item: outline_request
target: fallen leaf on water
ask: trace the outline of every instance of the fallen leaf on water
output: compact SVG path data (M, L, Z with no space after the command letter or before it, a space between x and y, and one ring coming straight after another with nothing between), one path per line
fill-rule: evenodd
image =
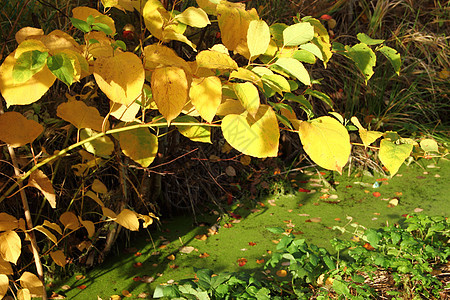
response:
M133 279L133 281L137 281L135 282L140 281L141 281L142 278L139 276L135 276Z
M397 177L402 177L404 175L402 174L396 174Z
M142 255L142 253L141 252L137 252L133 255L137 257L138 257Z
M363 191L367 194L371 192L367 190L366 190Z
M322 193L328 193L329 191L329 189L327 188L323 188L319 191Z
M338 218L333 219L336 221L342 221L340 220L342 219Z
M352 188L352 186L351 185L347 185L346 188Z
M241 220L239 219L235 219L230 222L236 224L241 222Z
M422 212L424 210L421 208L415 208L414 211L416 213Z
M402 192L395 192L395 195L398 196L402 196L403 195Z
M288 211L289 213L293 211L294 210L290 209Z
M186 246L182 247L178 250L182 253L188 254L192 252L195 248L191 246Z
M329 197L329 199L335 200L333 199L338 199L338 195L334 194L331 194Z
M72 288L68 285L64 285L60 288L63 290L68 290Z
M77 288L82 290L86 289L87 286L85 285L79 285L81 286L77 286Z
M290 232L294 235L298 235L303 234L305 233L301 231L296 231L294 232Z
M138 268L138 267L142 267L143 263L142 265L142 262L136 262L138 263L134 263L133 266L133 267Z
M80 280L85 279L85 276L83 275L77 275L75 276L76 280Z
M438 174L435 174L434 176L435 178L439 178L442 177Z
M209 254L205 252L205 253L199 255L199 258L206 258L210 256Z
M265 263L265 259L256 259L256 263L258 264L262 264Z
M386 178L379 178L375 180L379 182L387 181L390 179Z
M269 201L268 199L268 203L272 206L276 206L276 204L274 199L270 199Z
M313 187L323 187L323 184L315 183L311 183L310 186Z
M272 243L277 244L281 241L279 240L272 240Z
M257 208L249 210L253 213L256 213L262 211L259 209L255 209Z
M62 295L60 295L54 292L52 292L52 295L47 299L57 300L61 299L65 299L66 297ZM5 297L4 300L5 298L5 300L9 298Z
M376 215L380 215L380 213L376 212L372 214Z
M300 216L307 217L311 216L308 214L297 214Z
M359 242L360 240L361 239L357 236L355 235L350 239L355 242Z
M229 214L232 218L236 219L240 219L243 218L239 215L232 212L229 213Z
M145 275L141 278L141 282L146 283L150 283L154 281L155 280L153 276L149 276Z
M247 263L247 259L245 258L241 258L237 260L238 264L241 268L243 266Z
M179 268L179 266L175 264L173 264L168 266L170 267L168 268L175 269Z
M313 217L315 218L311 218L305 221L305 222L309 222L318 223L322 221L321 218L322 217Z
M298 191L301 192L306 192L307 193L311 191L309 189L299 188Z
M167 259L172 260L172 261L175 260L175 255L172 254L168 256Z
M127 290L123 290L122 293L123 296L128 297L132 297L132 294Z
M139 294L138 297L139 298L143 299L148 298L149 294L144 292L143 292Z
M110 295L110 300L121 300L121 297L118 295L112 295L111 297Z
M249 242L249 244L248 242L249 246L254 246L257 244L254 242Z
M390 200L388 206L389 207L396 207L399 203L399 202L397 198L394 198Z
M328 199L330 195L328 194L322 194L324 195L320 196L320 199Z
M370 220L374 221L378 219L377 217L374 217Z
M240 251L247 251L249 249L245 248L241 248Z
M379 192L373 192L373 196L376 197L380 197L381 195L381 193Z
M196 234L195 239L204 241L205 240L207 239L207 235L203 234L204 235L197 235Z
M222 226L225 228L231 228L232 226L232 224L228 223L227 223Z
M171 279L167 281L167 284L172 284L176 281L173 279Z
M287 275L287 271L285 270L278 270L276 273L277 276L282 277L286 277Z

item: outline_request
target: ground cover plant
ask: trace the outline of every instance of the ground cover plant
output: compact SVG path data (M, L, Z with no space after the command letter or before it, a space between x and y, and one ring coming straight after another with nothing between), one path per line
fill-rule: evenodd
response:
M8 109L0 114L0 138L4 143L5 170L0 199L2 211L0 254L2 258L1 296L11 293L28 300L32 295L46 298L45 274L75 261L90 266L102 261L111 249L123 228L136 232L142 220L144 229L158 220L158 195L161 189L161 169L180 157L165 161L164 154L175 145L180 146L178 133L194 142L207 143L220 142L222 152L238 151L241 163L248 165L249 157L265 158L278 156L280 136L284 133L296 135L296 151L303 150L312 162L323 168L341 173L348 162L352 145L375 154L392 177L408 157L444 157L446 151L435 140L426 137L416 140L401 137L396 131L367 130L353 113L335 113L332 98L318 89L322 80L311 71L316 64L327 66L334 54L339 54L349 61L361 83L367 85L374 74L374 68L380 59L388 62L395 73L400 73L401 56L382 39L374 39L363 33L357 33L355 44L331 43L329 33L321 21L331 19L297 15L290 24L278 23L269 25L259 17L257 10L247 9L243 3L198 1L196 6L152 0L140 6L133 2L102 3L100 10L84 6L73 7L62 27L49 32L33 27L24 27L15 33L16 49L3 57L5 47L1 48L0 91ZM141 26L138 30L126 26L121 37L117 33L115 22L116 10L135 11ZM314 107L317 102L326 110L322 113ZM158 172L150 165L160 160ZM233 196L227 192L228 202L233 203ZM350 132L359 140L351 142ZM36 270L28 268L33 260ZM221 43L206 43L218 39ZM181 157L192 153L187 150Z

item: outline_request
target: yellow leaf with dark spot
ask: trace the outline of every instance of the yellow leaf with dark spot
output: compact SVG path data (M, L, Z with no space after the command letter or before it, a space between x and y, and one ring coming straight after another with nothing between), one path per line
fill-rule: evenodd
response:
M32 142L41 134L44 128L40 124L33 120L29 120L19 113L11 111L0 115L0 140L5 142L12 147L20 147Z
M169 123L179 115L187 101L188 93L188 84L185 71L178 67L161 67L163 68L158 68L153 72L151 80L151 86L153 97L157 105L160 112Z

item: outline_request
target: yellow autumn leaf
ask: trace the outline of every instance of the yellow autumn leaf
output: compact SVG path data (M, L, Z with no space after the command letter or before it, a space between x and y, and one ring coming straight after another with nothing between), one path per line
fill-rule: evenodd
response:
M324 168L330 170L335 170L341 173L343 168L347 162L350 155L351 148L350 139L347 129L337 120L328 116L324 116L308 121L301 122L299 126L299 133L302 144L305 151L315 163Z
M0 299L4 299L3 298L6 294L9 288L9 280L8 276L4 273L0 273Z
M109 191L108 190L104 183L103 183L98 179L94 179L94 180L91 187L93 191L101 194L105 194Z
M150 70L152 71L155 69L160 67L171 66L182 68L187 74L191 73L191 69L189 65L185 60L178 56L174 50L166 46L155 43L151 45L144 47L144 65L146 71Z
M44 43L39 40L33 39L29 39L20 43L17 48L14 52L14 58L17 59L24 53L30 51L36 50L42 52L48 52L49 50L44 44Z
M162 41L167 43L168 42L172 40L174 40L182 42L188 45L195 51L196 51L196 45L191 42L186 36L178 32L173 28L168 28L163 31L163 37Z
M0 67L0 91L6 102L8 107L12 105L26 105L37 101L44 95L53 84L56 78L51 72L45 64L41 70L34 74L30 79L25 82L19 83L15 82L12 75L13 69L16 62L16 58L14 58L15 53L13 52L5 58L3 63Z
M249 82L243 83L238 83L232 86L238 98L242 104L251 116L255 117L259 109L260 103L259 93L257 89L253 84Z
M88 237L91 238L95 233L95 226L93 222L88 220L82 220L82 218L80 217L78 217L79 221L82 225L86 229L88 233Z
M19 113L11 111L0 115L0 140L6 143L12 147L20 147L32 142L41 134L44 129L42 125L37 122L33 120L29 120Z
M359 135L365 147L369 146L371 144L376 140L384 134L382 132L374 131L369 131L367 130L362 126L357 118L353 116L350 121L358 128Z
M211 0L196 0L197 3L199 7L203 9L207 14L216 16L217 14L216 10L217 8L217 4L221 1Z
M218 24L220 29L222 42L228 49L240 54L248 59L250 58L250 55L247 43L247 33L249 25L252 20L259 20L257 12L254 8L248 11L245 10L245 3L233 3L225 1L222 1L217 7Z
M228 55L220 52L209 50L204 50L199 53L196 58L197 66L199 68L205 68L223 70L237 70L238 66L236 62Z
M68 49L72 50L81 54L83 53L81 45L69 34L61 30L56 29L51 32L47 35L40 37L40 39L49 49L51 53L64 50L64 49Z
M0 255L0 274L11 275L13 275L13 271L10 262L5 261Z
M96 60L94 64L94 77L99 87L107 96L110 100L121 104L128 105L135 101L141 94L145 79L145 72L141 61L138 56L130 52L123 52L111 57L101 57Z
M3 212L1 212L0 215L0 231L14 230L15 229L18 227L18 221L15 217Z
M21 253L21 240L17 233L13 231L8 230L0 233L0 255L3 260L16 264L19 257Z
M55 223L49 222L48 220L44 220L44 223L42 225L52 229L59 233L61 235L62 235L62 231L60 227L60 226Z
M207 25L211 24L208 17L206 13L203 9L195 7L189 7L181 13L176 16L175 15L175 20L177 20L182 23L183 23L192 27L202 28L207 26Z
M63 229L75 230L79 228L80 226L77 216L72 212L64 212L60 217L59 219L62 224L63 224L65 228Z
M132 231L138 231L139 229L139 222L138 218L137 213L127 209L123 209L116 218L115 221L116 222L122 226Z
M221 116L225 116L231 114L239 115L243 113L244 113L245 109L240 101L232 99L227 99L221 103L217 110L216 115Z
M159 0L148 0L145 5L142 14L146 28L150 31L151 34L160 40L163 40L163 25L167 22L169 18L169 14Z
M63 252L64 251L58 250L50 252L50 255L54 262L58 265L62 267L65 267L66 263L66 257Z
M89 16L93 16L96 20L95 22L102 23L108 26L113 31L110 36L114 36L116 32L114 20L111 18L107 16L92 8L87 7L83 6L79 6L72 9L72 17L81 20L86 21Z
M263 88L263 83L261 79L257 74L250 70L243 68L238 68L238 70L236 71L232 71L230 75L230 80L233 79L239 79L251 82L256 85L262 88ZM267 70L271 72L268 68Z
M19 279L20 283L20 284L24 289L28 289L31 295L35 297L42 297L44 290L43 284L40 280L35 274L25 271Z
M110 137L105 135L101 137L85 143L83 144L83 148L87 151L97 156L107 158L113 153L114 149L114 144ZM99 133L89 128L82 128L79 135L81 140L85 140L92 137L97 135Z
M151 80L151 86L153 97L157 105L160 112L169 123L179 115L187 101L188 93L188 84L185 71L183 69L176 67L161 67L163 68L158 68L153 72Z
M211 143L211 129L209 126L189 125L175 125L180 133L191 140L196 142ZM187 123L187 124L192 123L198 123L198 120L191 116L186 115L184 116L177 117L176 122Z
M396 174L403 163L410 155L413 148L413 144L397 144L393 142L388 138L381 139L380 145L379 156L380 160L383 164L389 171L391 176L393 176Z
M266 157L276 157L278 154L279 139L280 135L277 118L271 107L267 105L260 105L260 106L255 118L251 117L245 112L240 115L231 114L224 117L222 121L221 128L226 141L234 148L247 155L261 158Z
M115 134L118 140L123 153L134 161L138 163L144 167L148 167L152 163L155 158L158 151L158 139L155 135L150 132L148 128L139 128L131 130L125 131Z
M56 195L51 182L49 179L41 170L38 169L31 173L30 178L28 182L28 186L33 187L34 187L40 190L52 208L56 208Z
M193 105L200 114L207 122L212 122L222 98L222 87L221 82L219 78L215 76L211 76L212 77L193 78L189 92L189 96Z
M41 225L38 225L33 228L33 229L38 231L42 233L48 237L56 246L58 242L58 240L55 235L46 228Z
M134 102L128 105L119 104L112 101L110 101L110 115L122 121L127 122L131 122L135 120L136 118L137 113L140 111L141 107L138 103Z
M103 57L104 58L113 56L114 50L111 45L113 41L111 38L107 37L105 33L103 32L92 31L84 35L86 41L96 40L96 43L90 43L85 47L87 52L95 58Z
M271 39L270 36L270 31L269 27L265 21L261 20L254 20L250 21L247 33L247 43L251 58L255 58L260 55L265 53L268 48Z
M101 131L104 129L109 129L109 122L103 118L95 107L87 106L84 101L73 100L60 104L57 108L57 116L66 121L70 123L79 129L85 128L89 128L93 129L97 131Z
M101 200L95 193L91 191L87 191L85 195L86 196L92 199L99 205L102 207L104 207L104 203Z
M111 219L115 219L117 216L112 210L103 206L102 207L102 214L106 217Z
M22 43L25 40L30 37L44 35L44 31L43 30L39 28L30 27L26 26L28 27L24 27L17 31L15 35L15 38L18 44Z

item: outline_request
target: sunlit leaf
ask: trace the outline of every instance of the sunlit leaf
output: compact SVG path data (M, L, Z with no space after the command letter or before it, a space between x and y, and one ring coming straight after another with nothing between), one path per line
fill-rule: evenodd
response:
M357 127L359 131L359 135L365 147L369 146L371 144L380 137L383 136L383 132L373 131L369 131L362 127L362 126L359 121L356 117L351 117L351 122Z
M21 240L17 233L14 231L6 231L0 233L0 254L3 259L4 260L16 264L19 257L21 253Z
M135 101L141 95L145 77L145 72L141 61L139 57L133 53L129 52L123 52L110 57L98 58L94 64L94 76L97 83L100 88L107 96L110 100L121 104L128 105Z
M27 119L21 114L17 112L11 111L0 115L0 139L12 147L20 147L32 142L41 134L44 129L42 125L35 121Z
M347 52L350 58L354 61L357 68L361 71L364 76L366 85L371 76L374 74L373 68L376 63L376 57L374 52L367 45L363 43L359 43L351 47L346 46Z
M43 284L40 280L35 274L25 271L19 279L20 283L22 287L29 290L31 294L37 297L41 297L43 295L44 291Z
M382 43L385 41L382 39L373 39L366 34L364 33L358 33L357 35L357 39L362 43L366 44L367 45L377 45Z
M313 39L314 35L314 28L310 23L306 22L302 22L290 26L283 30L283 46L296 46L307 43Z
M220 29L222 42L228 49L240 54L248 59L250 56L249 50L247 44L247 34L249 25L252 20L259 20L257 12L254 8L249 11L245 10L245 3L233 3L226 1L221 1L217 7L217 16L219 28Z
M275 74L271 74L273 75L263 75L261 78L262 82L263 81L265 89L267 87L268 87L275 92L280 93L278 94L283 95L283 92L288 92L290 91L290 87L289 83L283 76Z
M49 203L52 208L56 208L56 196L52 183L49 179L41 170L37 169L37 170L31 173L30 178L28 184L28 186L34 187L40 190L43 194L46 199Z
M15 35L15 38L18 44L22 43L25 39L29 37L34 36L44 35L44 31L40 28L28 27L23 27L17 31Z
M13 274L13 271L10 262L5 261L0 255L0 274L11 275ZM1 292L0 294L1 296Z
M161 40L163 39L163 26L169 17L168 13L163 6L160 1L156 0L148 0L145 5L142 14L145 24L146 28L149 30L152 35Z
M52 229L56 231L57 232L62 235L62 231L60 227L60 226L55 223L53 223L47 220L44 220L44 223L42 225Z
M158 151L158 140L156 136L150 132L148 128L139 128L130 130L117 133L116 135L123 153L134 161L138 163L144 167L148 167L152 163L155 158Z
M181 134L193 141L198 142L211 143L211 131L210 127L206 126L190 125L178 125L176 126ZM175 122L181 122L189 124L190 123L198 123L198 120L197 120L191 116L181 116L176 118Z
M297 79L304 84L308 86L311 84L310 77L308 72L301 62L293 58L283 57L277 60L274 65L281 68L282 70L286 72L290 75Z
M79 7L75 7L72 11L72 14L73 18L79 19L84 21L88 21L87 20L89 16L93 16L94 17L96 22L98 23L102 23L106 25L110 28L111 32L110 35L113 36L116 32L114 21L113 19L107 16L102 14L98 11L92 8L87 7L83 6L77 6Z
M221 1L217 0L196 0L197 3L199 7L203 9L207 14L213 15L217 15L216 10L217 8L217 4Z
M136 213L132 211L127 209L123 209L116 218L115 221L116 222L122 226L132 231L138 231L139 229L139 223L138 218Z
M439 152L439 148L437 143L435 140L431 139L424 139L420 141L420 147L426 152Z
M232 99L228 99L221 103L217 110L216 115L221 116L225 116L230 114L234 114L238 115L242 114L245 110L245 109L240 101Z
M112 210L103 206L102 207L102 214L106 217L113 219L115 219L117 216Z
M91 238L95 233L95 226L93 222L88 220L82 220L82 218L80 217L78 217L79 221L82 225L86 229L88 233L88 237Z
M269 45L270 41L270 32L269 27L265 21L261 20L252 20L249 24L247 35L247 42L249 51L252 58L265 53Z
M144 47L144 64L146 70L153 70L160 67L171 66L182 68L187 74L190 73L190 66L185 60L178 56L176 52L172 49L166 46L155 43Z
M31 300L32 298L32 296L30 292L31 291L26 288L22 288L24 289L19 289L17 292L17 299L20 300Z
M97 156L104 157L109 157L113 153L114 149L114 144L108 136L104 136L83 144L83 148L87 151ZM83 140L92 137L98 133L89 128L84 128L80 130L80 139Z
M232 71L230 75L229 79L239 79L251 82L256 85L260 87L263 87L262 81L260 77L254 72L250 70L244 68L240 68L236 71Z
M38 72L33 75L28 81L21 83L16 83L12 75L14 66L17 63L13 52L7 56L0 67L0 91L8 106L13 105L25 105L30 104L40 99L48 90L53 84L56 78L50 71L46 65Z
M62 267L65 267L66 263L66 258L64 252L60 250L58 250L50 252L50 255L54 262L58 265Z
M15 83L23 83L27 81L35 74L41 71L47 61L48 52L42 52L38 50L28 51L23 53L17 58L16 63L13 68L12 75Z
M219 78L215 76L211 76L211 77L193 78L189 91L189 97L192 103L200 114L207 122L211 122L216 114L217 109L221 102L222 96L222 87L221 82Z
M255 117L260 105L259 93L257 89L253 84L249 82L243 83L236 83L233 87L237 97L245 108L251 116Z
M9 279L6 273L1 273L0 276L0 299L4 299L3 298L6 294L9 288Z
M163 68L158 68L153 72L151 80L151 85L153 97L157 105L160 112L169 123L179 115L187 101L188 93L188 84L186 75L183 69L176 67L161 67Z
M384 46L377 50L379 51L389 60L392 65L394 70L397 74L398 75L400 74L401 62L401 58L400 54L396 50L392 48L387 46Z
M135 121L137 113L140 111L141 107L138 103L134 102L128 105L119 104L112 101L110 101L110 108L111 112L110 115L122 121L127 122L131 122Z
M206 13L203 9L194 7L188 7L188 8L184 10L181 14L179 14L174 18L177 20L183 23L192 27L202 28L207 26L207 25L211 24Z
M398 144L394 143L387 138L381 140L380 144L379 157L384 166L389 170L391 176L396 174L403 163L410 155L414 145L408 144Z
M299 128L299 133L302 144L305 151L315 163L324 168L330 170L335 170L341 173L343 167L347 162L350 155L351 148L350 139L348 132L344 126L340 122L333 118L328 116L324 116L308 121L301 122Z
M199 68L203 67L204 68L224 70L231 70L229 69L237 70L238 66L236 62L228 55L220 52L208 50L204 50L199 53L196 57L196 61Z
M41 225L38 225L33 228L33 229L38 231L42 233L48 237L55 245L58 243L58 240L55 235L46 228Z
M80 226L77 216L72 212L64 212L60 217L59 219L62 224L64 225L65 229L74 230L78 229Z
M18 220L14 217L6 213L2 212L0 214L0 231L4 231L16 229L18 226Z
M226 115L222 121L221 128L224 136L227 142L236 149L244 154L256 157L274 157L278 155L279 136L280 136L277 118L270 106L261 104L255 119L245 113L240 115L232 114Z
M63 53L59 53L51 56L47 59L47 65L50 71L59 79L63 82L69 87L72 85L75 74L75 70L71 58L67 54Z

